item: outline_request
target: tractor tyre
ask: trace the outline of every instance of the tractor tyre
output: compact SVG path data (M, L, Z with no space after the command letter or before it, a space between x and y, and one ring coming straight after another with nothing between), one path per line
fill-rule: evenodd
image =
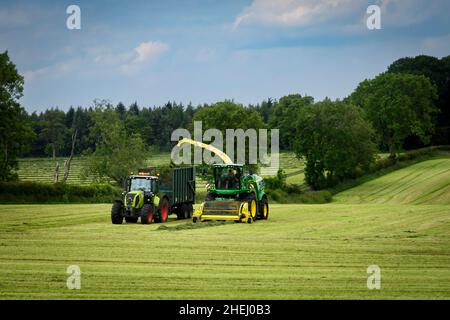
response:
M141 224L150 224L154 218L154 205L152 204L144 204L144 205L141 210Z
M138 217L125 217L125 221L128 223L136 223L138 221Z
M248 203L248 209L253 221L254 221L257 219L258 213L258 209L256 197L254 193L251 193L245 198Z
M260 219L262 219L267 220L269 215L269 204L267 198L263 198L261 201L260 206L260 216L259 214Z
M112 224L122 224L123 222L123 207L122 203L118 202L115 202L112 207L111 212L111 220Z
M170 213L170 207L169 202L167 198L163 198L160 203L159 214L159 215L155 217L155 222L162 223L167 221L168 220L168 216Z

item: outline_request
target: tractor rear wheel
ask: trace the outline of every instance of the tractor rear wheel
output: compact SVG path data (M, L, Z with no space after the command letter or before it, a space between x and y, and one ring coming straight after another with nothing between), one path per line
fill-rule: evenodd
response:
M141 210L141 224L150 224L152 221L154 217L154 205L152 204L144 204L144 205Z
M160 205L159 216L157 217L155 217L155 222L165 222L168 220L168 216L170 212L170 207L169 202L167 198L163 198L161 201Z
M136 223L138 221L138 217L125 217L125 221L128 223Z
M262 219L267 220L269 215L269 206L267 198L263 198L261 201L260 208L260 219Z
M111 218L112 224L122 224L123 222L123 214L122 216L123 211L123 207L122 203L118 202L115 202L111 210Z

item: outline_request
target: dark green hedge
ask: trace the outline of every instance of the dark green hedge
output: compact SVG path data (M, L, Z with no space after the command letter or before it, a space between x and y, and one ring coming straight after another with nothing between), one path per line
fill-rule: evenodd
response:
M108 203L120 197L121 189L108 185L100 185L82 186L59 183L54 184L30 182L16 182L0 182L0 203L19 203L23 204L42 203Z

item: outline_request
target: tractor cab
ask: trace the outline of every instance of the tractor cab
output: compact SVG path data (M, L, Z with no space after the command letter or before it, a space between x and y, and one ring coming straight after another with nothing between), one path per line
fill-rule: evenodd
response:
M159 190L159 177L150 175L149 172L143 171L139 171L137 175L133 174L130 175L126 182L123 194L125 207L129 211L133 211L134 209L142 207L143 204L152 202L154 196Z
M132 191L154 192L157 192L158 182L159 178L154 176L140 175L133 175L128 179L127 188L127 192Z
M241 187L241 181L243 165L232 165L215 165L213 168L213 173L214 183L216 190L239 190Z
M240 194L252 192L254 191L255 183L255 179L260 177L255 175L250 171L244 170L244 165L240 164L214 164L212 167L212 176L206 187L208 193L221 197L230 198L239 197Z

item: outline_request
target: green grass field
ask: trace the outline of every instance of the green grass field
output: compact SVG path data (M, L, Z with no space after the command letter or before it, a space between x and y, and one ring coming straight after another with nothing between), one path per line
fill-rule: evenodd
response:
M440 158L421 162L399 170L370 181L362 185L340 193L334 198L337 202L348 203L359 203L363 204L368 203L401 204L441 204L450 205L450 158Z
M366 299L450 299L450 199L448 170L449 159L436 159L423 162L394 172L337 195L337 201L327 205L272 205L269 220L252 224L218 223L193 224L188 221L174 221L164 224L143 225L139 224L111 225L109 218L110 204L85 205L0 205L0 299L77 299L81 298L108 299ZM81 269L81 290L66 289L66 270L69 265L78 265ZM367 290L367 266L376 264L381 268L381 290Z

